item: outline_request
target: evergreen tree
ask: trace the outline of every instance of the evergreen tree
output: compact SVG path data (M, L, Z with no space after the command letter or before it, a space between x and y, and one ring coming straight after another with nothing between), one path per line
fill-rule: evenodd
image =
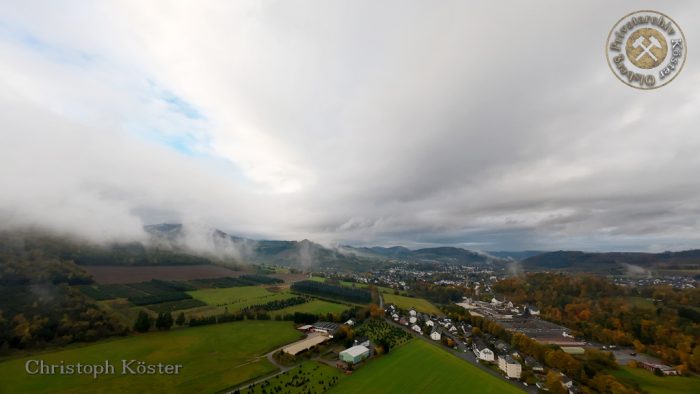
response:
M184 325L186 321L185 317L184 312L180 312L176 320L176 323L179 327L180 326Z
M149 316L146 312L142 311L140 311L135 322L134 326L134 330L138 331L139 332L148 332L151 327L152 322Z
M160 330L168 330L172 327L173 323L172 313L168 312L164 312L166 313L160 312L162 313L159 313L155 324L157 329Z

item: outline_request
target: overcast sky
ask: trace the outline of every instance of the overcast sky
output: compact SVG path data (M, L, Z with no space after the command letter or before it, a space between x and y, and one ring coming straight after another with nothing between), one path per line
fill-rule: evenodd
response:
M481 1L114 1L92 2L0 1L0 227L39 226L98 239L126 239L140 236L142 225L163 222L196 223L255 238L310 239L327 244L337 243L417 246L452 245L484 250L559 249L656 251L700 248L700 67L693 48L700 47L699 1ZM690 56L681 74L669 86L643 92L620 83L607 66L604 49L607 33L620 17L637 9L655 9L673 17L685 33Z

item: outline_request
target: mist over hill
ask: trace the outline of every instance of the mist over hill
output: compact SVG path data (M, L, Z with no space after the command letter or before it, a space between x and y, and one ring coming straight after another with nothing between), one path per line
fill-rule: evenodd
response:
M522 262L523 269L527 271L553 271L586 272L613 274L645 275L654 270L700 270L700 250L686 250L688 251L653 253L627 252L615 252L595 253L576 251L563 251L549 252L526 258Z
M230 266L253 264L273 264L305 270L328 269L351 271L368 271L386 264L407 263L427 263L505 268L509 272L538 271L587 272L603 274L634 275L646 275L657 270L700 270L700 250L657 253L619 252L595 253L576 251L541 252L537 251L497 251L483 252L448 246L412 249L401 246L382 247L378 246L357 247L348 245L328 246L308 240L257 240L233 235L217 229L199 225L171 223L144 226L145 238L131 241L97 243L93 241L35 230L0 231L0 251L10 250L14 253L39 253L47 257L73 261L79 265L182 265L215 264Z

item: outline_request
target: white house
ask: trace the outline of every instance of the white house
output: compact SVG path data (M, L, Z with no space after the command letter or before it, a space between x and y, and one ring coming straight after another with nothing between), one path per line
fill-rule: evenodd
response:
M409 311L409 315L414 317L417 316L417 313L415 309L413 308L412 307Z
M522 371L522 365L516 361L509 355L502 355L504 356L499 355L498 360L499 368L505 373L508 378L520 379Z
M411 328L411 329L420 334L422 334L422 328L417 325L413 325Z
M417 321L417 317L414 316L410 316L409 319L409 323L411 324L415 324Z
M478 359L486 361L491 362L495 361L495 355L493 350L489 349L483 341L479 338L474 340L472 345L472 349L474 353Z
M426 325L430 327L434 327L434 322L431 320L427 320L426 323Z
M398 321L399 319L399 315L395 313L391 315L393 316L392 317L394 321Z
M439 341L441 340L441 335L438 331L434 330L433 330L430 335L430 337L432 340Z
M529 312L529 314L535 316L540 315L540 310L535 307L528 305L527 308Z

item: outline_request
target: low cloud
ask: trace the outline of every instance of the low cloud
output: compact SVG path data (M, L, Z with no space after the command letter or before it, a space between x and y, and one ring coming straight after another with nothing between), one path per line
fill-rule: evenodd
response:
M302 10L292 3L269 6L261 2L211 3L180 3L167 9L141 1L55 4L8 3L0 6L0 185L0 222L2 227L37 226L99 240L146 239L142 225L165 222L191 223L253 238L310 239L329 245L339 243L421 246L466 244L482 250L519 249L659 250L698 247L700 210L698 108L700 104L700 67L690 60L676 80L655 92L639 92L616 81L601 54L606 35L616 20L638 6L633 2L569 4L548 1L469 4L460 2L383 4L319 2ZM700 43L700 34L691 28L699 3L675 2L664 10L684 28L687 41ZM246 254L246 245L213 245L227 255ZM211 248L196 234L187 237L193 248Z

